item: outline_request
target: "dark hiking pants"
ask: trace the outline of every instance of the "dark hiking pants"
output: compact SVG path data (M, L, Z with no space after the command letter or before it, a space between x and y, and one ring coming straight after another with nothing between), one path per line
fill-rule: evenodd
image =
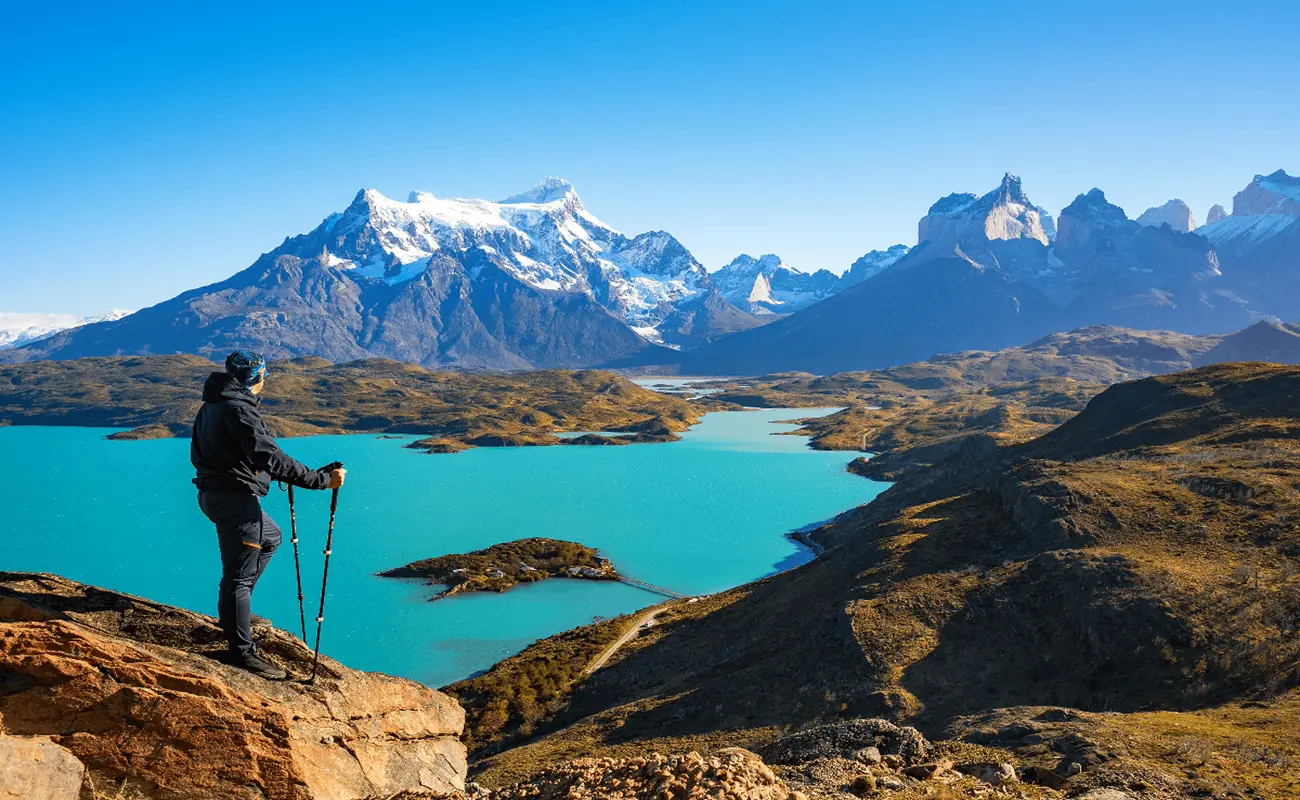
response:
M247 493L200 491L199 505L204 514L215 524L222 563L222 577L219 585L218 608L220 623L227 637L231 653L240 657L250 655L255 651L250 629L251 597L255 586L281 541L281 531L263 510L257 497Z

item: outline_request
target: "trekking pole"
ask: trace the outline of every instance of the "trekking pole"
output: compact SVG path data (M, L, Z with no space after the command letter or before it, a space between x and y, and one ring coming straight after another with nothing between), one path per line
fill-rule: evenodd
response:
M300 613L301 636L305 645L306 639L304 598L300 565L298 542L298 538L296 530L296 518L294 496L294 487L291 483L287 487L291 526L291 539L294 554L298 601Z
M321 594L318 615L316 619L317 627L311 677L306 681L309 685L314 684L317 676L320 648L321 631L324 617L324 609L329 566L332 549L332 539L339 492L339 488L334 488L332 492L327 540L324 555L324 563ZM342 462L334 462L324 467L321 471L331 472L342 467Z

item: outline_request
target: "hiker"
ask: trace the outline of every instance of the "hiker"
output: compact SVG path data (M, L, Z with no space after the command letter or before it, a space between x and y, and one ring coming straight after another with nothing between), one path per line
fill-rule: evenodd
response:
M266 360L259 354L238 349L226 358L226 372L214 372L206 379L202 397L203 403L194 421L191 444L191 461L197 472L198 501L201 511L215 524L222 563L222 576L219 587L218 612L234 664L267 679L284 679L286 672L262 656L253 644L250 627L252 591L281 541L281 531L261 507L260 498L266 496L273 479L307 489L335 489L343 485L346 473L341 467L328 472L308 468L283 452L272 438L258 409L266 378Z

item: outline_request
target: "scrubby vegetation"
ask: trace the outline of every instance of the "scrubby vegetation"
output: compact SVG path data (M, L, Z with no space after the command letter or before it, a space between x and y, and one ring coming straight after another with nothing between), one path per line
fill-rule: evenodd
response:
M373 431L432 434L429 450L448 453L460 447L519 444L560 445L553 432L592 430L660 431L670 434L696 423L703 409L682 398L649 391L609 372L554 370L502 375L430 372L416 365L376 359L334 365L317 357L272 363L261 407L274 434L284 436ZM0 421L14 424L69 425L130 428L112 438L153 438L187 436L208 374L223 367L194 355L171 355L76 359L0 366Z
M421 578L432 584L446 587L437 597L480 591L504 592L521 583L528 583L554 577L600 580L616 580L620 577L611 563L599 555L595 549L573 542L543 538L530 538L491 545L484 549L465 554L451 554L417 561L407 565L382 572L380 576L394 578Z
M634 616L627 615L570 630L535 643L517 655L496 664L487 673L449 685L442 689L457 699L466 710L466 729L464 740L471 755L480 757L500 750L517 740L534 734L565 707L575 684L581 680L588 666L633 624Z

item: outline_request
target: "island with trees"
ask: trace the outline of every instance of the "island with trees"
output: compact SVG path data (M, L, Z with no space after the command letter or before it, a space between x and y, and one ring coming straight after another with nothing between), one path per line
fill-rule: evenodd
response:
M615 581L622 578L609 560L603 557L593 548L574 542L544 538L529 538L497 544L471 553L445 555L421 560L380 573L381 577L417 579L445 588L431 599L438 599L457 594L483 591L504 592L521 583L529 583L550 578L565 578Z

